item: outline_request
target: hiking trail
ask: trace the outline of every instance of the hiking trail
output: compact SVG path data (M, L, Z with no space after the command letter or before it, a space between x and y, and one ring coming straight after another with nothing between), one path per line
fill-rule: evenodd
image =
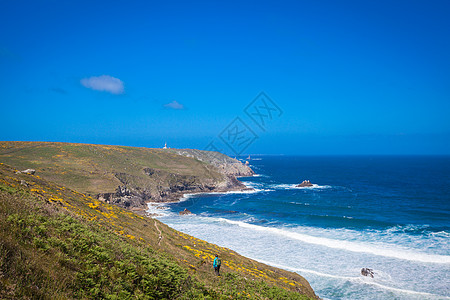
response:
M158 244L159 247L161 242L161 241L163 238L161 230L159 229L156 221L155 220L154 224L156 228L159 233Z

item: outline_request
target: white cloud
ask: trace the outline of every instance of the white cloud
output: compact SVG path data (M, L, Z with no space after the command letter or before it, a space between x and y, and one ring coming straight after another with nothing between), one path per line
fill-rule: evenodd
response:
M165 106L163 107L171 109L180 110L184 109L184 105L181 104L175 100L171 102L163 105Z
M97 77L93 76L88 78L84 78L79 81L84 87L100 91L105 91L114 94L124 94L124 86L123 82L119 79L108 75L102 75Z

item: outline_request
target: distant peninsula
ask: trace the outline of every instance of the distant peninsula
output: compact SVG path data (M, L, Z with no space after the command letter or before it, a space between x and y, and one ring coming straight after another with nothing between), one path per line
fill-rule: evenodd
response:
M177 201L186 193L218 192L235 191L247 189L236 177L243 176L251 176L255 173L250 167L237 160L217 152L188 149L148 148L87 144L81 144L46 142L0 142L0 161L20 169L34 169L39 176L65 186L94 197L100 200L142 213L146 210L148 202L170 202Z

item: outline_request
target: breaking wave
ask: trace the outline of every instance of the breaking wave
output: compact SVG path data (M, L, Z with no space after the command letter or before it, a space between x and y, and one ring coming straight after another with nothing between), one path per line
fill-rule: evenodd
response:
M391 287L375 282L372 278L368 278L360 276L353 276L355 277L347 276L342 276L330 274L302 268L293 268L288 266L275 263L259 259L254 259L260 262L265 264L299 273L308 273L323 277L326 277L336 279L351 281L364 284L372 285L382 289L396 292L401 293L414 295L419 296L429 297L443 299L450 299L450 297L443 296L425 292L421 292L410 290Z
M364 243L342 240L338 240L327 238L313 236L277 228L271 227L267 227L251 224L245 222L229 220L223 218L219 218L221 221L256 231L260 231L269 232L276 235L280 235L306 243L324 246L329 248L338 249L355 252L366 253L374 255L418 262L428 263L449 264L450 262L450 256L446 255L429 254L413 251L410 249L403 249L393 248L389 245L383 245L368 243Z

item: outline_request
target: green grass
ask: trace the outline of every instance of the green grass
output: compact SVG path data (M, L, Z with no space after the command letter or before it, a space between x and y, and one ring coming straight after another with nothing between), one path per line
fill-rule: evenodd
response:
M2 259L0 263L6 274L12 271L7 265L14 261L16 267L15 271L20 279L17 296L44 297L56 298L62 296L68 296L76 298L104 298L108 299L138 297L144 299L172 299L194 287L191 286L182 287L188 276L186 271L174 262L157 253L148 247L138 247L124 241L118 237L83 223L70 216L59 214L52 216L37 212L25 214L22 212L9 215L6 220L7 228L14 240L20 242L15 244L10 241L2 245ZM17 259L29 256L29 263L22 265Z
M197 288L194 284L184 284L188 277L187 272L174 261L155 251L150 247L140 247L98 227L95 223L89 224L66 213L46 210L38 205L23 206L23 199L0 195L3 205L7 199L8 204L22 204L21 209L11 213L14 208L9 206L1 208L10 212L7 217L1 220L0 268L2 275L0 282L0 290L9 291L0 296L5 297L9 293L16 298L25 297L54 299L61 298L121 299L137 298L142 299L173 299L186 292L195 293Z
M167 176L172 173L184 176L192 176L199 185L212 181L216 183L226 180L225 176L204 163L192 158L182 156L160 149L100 145L57 143L31 142L0 142L0 161L21 170L29 168L36 169L37 173L42 177L80 192L92 194L114 192L118 186L122 184L115 174L124 173L133 179L131 183L135 186L146 187L151 193L158 195L160 186L165 184ZM147 167L164 171L159 178L151 178L143 173L143 169Z
M143 217L121 208L98 201L88 196L47 181L34 175L16 174L13 168L0 163L0 299L307 299L315 296L307 281L297 274L264 265L244 257L231 250L214 245L177 231L155 220ZM215 252L222 257L222 278L215 277L211 265ZM159 243L159 229L164 239Z

